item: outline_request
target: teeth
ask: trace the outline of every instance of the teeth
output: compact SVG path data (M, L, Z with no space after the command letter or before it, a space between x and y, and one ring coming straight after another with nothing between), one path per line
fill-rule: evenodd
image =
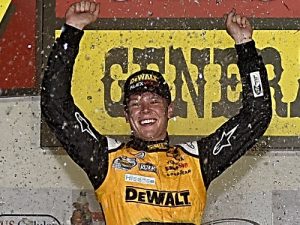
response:
M149 119L145 120L142 120L141 123L142 125L147 124L153 123L156 121L153 119Z

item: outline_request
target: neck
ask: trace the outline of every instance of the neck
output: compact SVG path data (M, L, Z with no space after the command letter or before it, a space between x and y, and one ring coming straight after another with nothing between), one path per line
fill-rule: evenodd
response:
M131 136L131 140L128 143L128 145L136 149L137 150L149 151L162 150L167 150L169 146L169 139L167 134L166 137L164 139L160 140L150 140L152 141L147 140L143 140L137 137L133 136Z

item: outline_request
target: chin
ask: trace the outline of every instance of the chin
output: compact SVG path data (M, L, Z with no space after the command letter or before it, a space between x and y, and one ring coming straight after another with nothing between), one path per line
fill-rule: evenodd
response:
M146 141L155 141L164 139L160 137L156 137L152 135L148 135L150 136L144 136L140 138Z
M156 138L149 136L151 137L145 136L147 137L143 136L140 136L140 140L141 139L145 141L152 141Z

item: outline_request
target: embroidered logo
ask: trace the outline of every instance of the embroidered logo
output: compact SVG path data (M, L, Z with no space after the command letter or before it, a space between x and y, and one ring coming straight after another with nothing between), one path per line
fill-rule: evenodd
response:
M127 170L126 171L131 169L137 165L137 163L136 158L130 158L126 156L121 156L113 160L113 162L112 167L123 170Z
M146 152L142 151L138 152L135 156L137 158L141 159L145 158Z
M192 172L191 168L188 163L183 160L178 161L173 159L172 159L168 161L166 166L165 167L166 175L169 176L180 176L188 174Z
M141 176L139 175L125 174L125 181L130 182L132 182L144 184L148 184L155 185L155 178L151 177Z
M191 154L197 156L199 155L198 146L197 142L195 141L191 142L188 142L180 144L178 145L182 147L183 147L184 151L186 151Z
M251 72L250 75L251 82L253 94L255 98L258 97L264 96L263 95L263 90L262 86L261 79L259 71L255 71L257 72Z
M230 139L233 134L239 125L236 126L227 133L224 131L220 140L214 147L213 152L214 155L218 155L222 150L222 149L226 147L231 146L231 144Z
M184 160L182 156L181 155L179 148L175 146L174 148L169 149L166 153L167 157L170 157L175 159L176 160L180 161Z
M147 149L151 151L156 150L167 150L168 148L168 142L161 142L163 143L158 143L146 146L149 148Z
M184 207L189 206L191 205L190 196L190 192L189 190L177 191L165 191L148 189L128 186L126 186L125 195L125 201L134 203L151 205L155 206L164 207Z
M139 170L141 171L152 172L156 173L157 171L157 170L156 166L150 163L140 163L139 166Z
M77 112L75 112L75 117L78 122L79 122L81 129L82 134L83 132L87 132L94 138L98 141L97 137L95 135L90 128L88 122Z

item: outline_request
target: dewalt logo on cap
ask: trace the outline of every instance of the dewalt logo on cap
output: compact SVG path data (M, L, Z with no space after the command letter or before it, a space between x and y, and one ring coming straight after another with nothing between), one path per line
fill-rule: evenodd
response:
M130 81L130 85L137 82L144 81L151 81L158 82L158 77L156 75L152 74L141 74L137 76L132 78Z

